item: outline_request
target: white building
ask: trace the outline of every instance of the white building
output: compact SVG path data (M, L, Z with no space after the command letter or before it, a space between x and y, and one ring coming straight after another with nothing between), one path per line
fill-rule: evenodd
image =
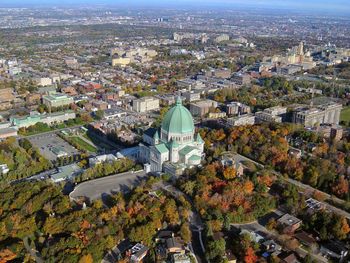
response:
M152 97L142 97L144 98L137 99L133 101L133 109L134 111L142 113L154 110L158 110L159 108L159 99Z
M237 117L229 118L227 120L228 125L233 126L253 125L255 124L255 116L252 114L246 114Z
M101 155L89 158L89 163L90 167L92 167L98 164L106 162L113 162L117 160L118 159L115 155L111 154L103 154L105 155Z
M182 104L181 99L177 98L176 105L169 110L165 116L160 129L151 128L144 133L143 139L143 143L140 144L139 155L139 160L150 165L152 172L160 172L162 171L174 176L181 174L185 168L200 165L204 149L204 143L199 134L195 134L195 129L192 115Z

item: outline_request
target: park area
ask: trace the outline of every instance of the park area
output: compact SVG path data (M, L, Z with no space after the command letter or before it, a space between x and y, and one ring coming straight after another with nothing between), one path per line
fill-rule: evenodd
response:
M350 106L346 107L342 110L340 117L340 120L344 125L349 127L350 125Z
M92 145L88 143L81 138L77 136L73 136L75 137L70 137L71 141L75 143L73 144L79 145L81 149L82 149L89 152L97 152L97 149Z

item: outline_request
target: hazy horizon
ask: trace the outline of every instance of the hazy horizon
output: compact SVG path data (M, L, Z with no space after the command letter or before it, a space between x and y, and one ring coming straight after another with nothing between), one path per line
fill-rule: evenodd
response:
M350 13L350 8L347 0L336 0L332 1L324 0L276 0L221 0L217 1L209 0L177 0L179 1L172 0L168 1L154 0L150 1L140 0L132 0L128 1L122 0L77 0L73 2L70 0L2 0L0 3L0 7L18 7L41 6L49 7L52 6L68 6L91 5L113 5L117 6L120 5L128 7L181 7L179 8L187 7L208 8L206 7L217 8L223 7L227 8L248 7L275 9L279 9L307 11L312 11L316 13L318 11L334 13Z

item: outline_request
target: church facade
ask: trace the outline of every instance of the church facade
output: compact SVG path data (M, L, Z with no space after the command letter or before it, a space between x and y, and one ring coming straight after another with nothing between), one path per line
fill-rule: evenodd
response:
M173 176L180 175L186 169L200 164L201 162L204 149L204 142L199 134L195 134L195 129L192 115L182 104L181 99L178 98L175 105L167 112L160 128L151 128L145 131L143 137L143 141L139 146L139 160L148 166L148 170L151 172L164 172Z

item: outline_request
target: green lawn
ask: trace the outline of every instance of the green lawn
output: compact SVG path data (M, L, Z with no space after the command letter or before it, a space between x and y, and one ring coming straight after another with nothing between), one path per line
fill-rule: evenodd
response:
M346 122L347 126L350 126L350 105L349 107L345 107L341 112L340 119L340 121L342 121Z
M97 149L91 145L80 138L75 136L76 137L70 137L71 140L75 143L79 145L79 146L87 151L92 152L97 152Z
M84 133L82 136L96 145L100 149L110 150L114 150L115 148L114 149L111 145L107 144L100 140L96 137L91 134Z

